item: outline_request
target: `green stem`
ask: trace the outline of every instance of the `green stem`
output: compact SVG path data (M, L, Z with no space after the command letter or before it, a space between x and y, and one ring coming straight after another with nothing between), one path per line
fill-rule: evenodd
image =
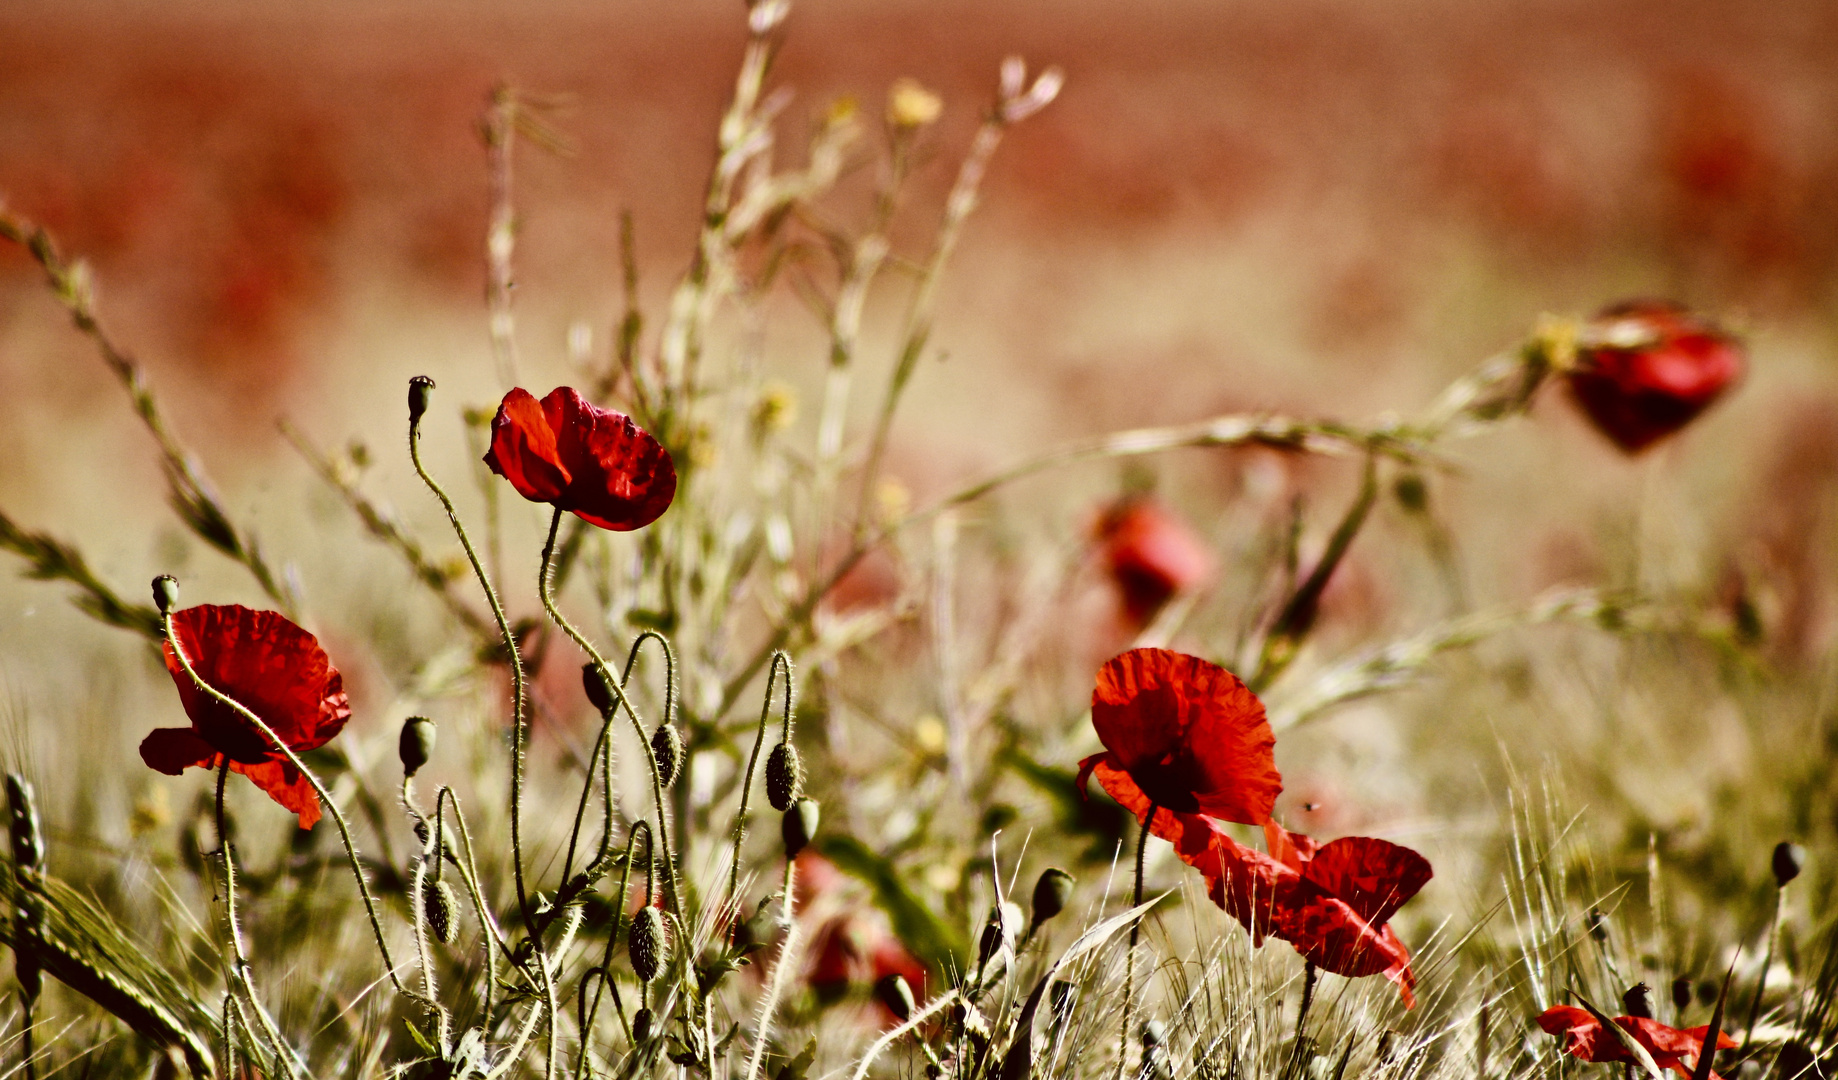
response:
M600 968L603 973L602 988L612 984L611 967L614 953L621 936L625 898L629 887L636 841L641 829L645 834L648 866L652 860L651 844L652 840L649 823L641 819L630 830L625 851L624 867L614 902L614 923L610 930ZM592 1005L581 1028L580 1064L576 1064L578 1074L588 1060L592 1028L603 996L597 987ZM617 1015L629 1045L633 1042L632 1032L615 985L612 989ZM650 890L647 885L647 905Z
M1130 1032L1135 1010L1135 992L1134 981L1135 953L1139 939L1140 923L1140 918L1132 923L1126 956L1126 980L1124 990L1124 1010L1122 1015L1118 1062L1116 1074L1117 1080L1121 1080L1127 1067ZM1135 860L1132 908L1140 907L1142 900L1145 854L1151 825L1160 807L1152 802L1140 828Z
M539 591L545 610L554 622L589 656L602 680L614 697L614 711L623 706L633 725L649 766L657 815L657 839L665 869L664 878L671 909L681 920L683 913L677 888L675 863L669 837L668 812L660 768L641 720L627 698L622 683L613 680L604 659L590 641L562 616L555 604L550 587L548 571L563 510L558 507L554 512L544 549L539 574ZM686 760L678 768L687 771Z
M724 910L738 904L738 872L745 839L751 787L770 716L774 681L782 670L784 680L782 724L782 740L789 744L792 736L794 677L791 660L786 653L780 651L773 654L754 746L749 757L734 827L734 845L724 906Z
M1285 1074L1294 1075L1302 1060L1304 1027L1313 999L1318 977L1318 966L1311 960L1306 960L1305 965L1305 977L1301 1001L1298 1011L1290 1065Z

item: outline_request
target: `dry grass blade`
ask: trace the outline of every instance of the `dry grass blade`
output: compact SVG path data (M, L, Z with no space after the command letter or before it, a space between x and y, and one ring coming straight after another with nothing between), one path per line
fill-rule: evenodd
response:
M159 615L150 607L125 601L91 571L81 553L74 547L46 534L27 531L0 512L0 547L12 551L30 562L24 575L35 580L62 580L74 585L81 591L70 599L76 607L105 624L134 631L152 640L162 638Z

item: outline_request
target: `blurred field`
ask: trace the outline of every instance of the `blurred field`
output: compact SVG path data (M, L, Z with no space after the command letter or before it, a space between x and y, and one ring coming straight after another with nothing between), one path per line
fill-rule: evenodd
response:
M1641 868L1650 839L1712 893L1758 909L1767 847L1787 833L1828 838L1837 827L1823 777L1838 611L1838 6L1819 0L1746 4L1700 0L1169 0L1161 3L799 0L773 82L795 88L777 163L801 160L804 128L846 94L874 121L893 78L917 77L947 101L893 242L917 256L1005 54L1066 69L1066 92L1004 145L941 297L938 331L895 434L891 470L919 500L1030 451L1098 432L1258 409L1357 420L1418 409L1450 380L1521 340L1541 313L1583 314L1624 296L1665 295L1722 315L1751 335L1748 382L1674 443L1630 463L1584 425L1553 387L1527 420L1462 449L1434 492L1463 589L1451 600L1412 519L1387 505L1337 577L1308 669L1467 608L1518 604L1557 584L1640 588L1733 619L1738 601L1760 612L1754 671L1694 641L1537 630L1438 669L1435 689L1359 705L1282 741L1286 813L1298 829L1394 835L1434 856L1433 914L1484 908L1509 778L1558 777L1607 849L1608 876ZM498 398L484 310L487 172L476 124L498 81L543 99L572 153L519 149L515 185L521 381L539 393L577 376L569 338L603 363L619 313L618 213L634 215L645 305L656 319L690 254L716 123L744 40L738 3L261 3L12 5L0 13L0 198L93 262L108 323L138 353L181 431L278 561L295 564L316 628L352 681L357 733L386 761L411 656L441 639L438 613L315 483L273 425L284 414L329 447L361 438L379 462L370 478L438 548L441 522L401 459L401 388L409 374L434 374L449 404ZM158 466L114 385L16 249L0 247L0 507L22 522L75 539L124 594L165 569L186 577L189 601L258 601L247 580L164 522ZM131 782L45 797L118 839L145 774L133 753L143 728L178 711L144 652L0 565L0 689L34 725L25 752L45 766L80 754L120 762ZM970 522L991 561L967 574L967 653L998 641L1014 552L1053 551L1083 569L1049 638L1050 669L1013 707L1046 761L1062 767L1090 747L1077 713L1096 662L1126 643L1107 593L1076 550L1121 471L1099 464L1028 482ZM1355 468L1262 453L1185 452L1147 466L1162 491L1218 548L1229 595L1298 497L1311 558L1353 487ZM812 438L826 338L784 295L760 344L766 367L800 391L799 439ZM871 299L856 414L865 421L888 366L904 285ZM865 213L870 168L827 204L852 221ZM1225 601L1191 627L1190 647L1230 637ZM451 421L429 433L434 456L458 472L462 435ZM512 515L509 542L533 550L536 523ZM897 697L885 709L906 726L929 706ZM829 752L868 760L843 734Z

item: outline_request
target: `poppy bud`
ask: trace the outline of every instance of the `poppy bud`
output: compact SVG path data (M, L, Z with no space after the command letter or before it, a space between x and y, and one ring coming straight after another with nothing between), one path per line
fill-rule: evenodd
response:
M1000 954L1012 954L1021 924L1022 916L1018 905L1005 901L991 907L980 939L978 964L979 970Z
M1598 908L1592 908L1585 917L1585 926L1590 937L1600 944L1605 944L1609 936L1609 930L1607 916Z
M1691 1003L1693 991L1692 980L1687 976L1678 976L1673 980L1671 988L1671 998L1676 1010L1683 1012Z
M435 938L445 945L450 945L457 939L457 901L451 886L444 881L438 881L430 876L424 879L422 900L427 923Z
M800 757L795 747L787 742L780 742L769 754L765 768L765 784L768 800L775 810L787 811L802 792L803 775Z
M643 983L649 983L657 977L669 951L669 941L662 913L655 907L647 905L638 912L631 925L628 935L628 950L634 971Z
M650 1008L641 1008L633 1015L632 1034L634 1044L641 1044L649 1040L653 1021L653 1014Z
M1167 1034L1165 1026L1162 1022L1156 1019L1150 1019L1143 1024L1141 1030L1141 1040L1145 1048L1156 1048L1162 1046L1166 1041Z
M1032 924L1036 927L1053 918L1064 910L1070 901L1074 890L1075 880L1069 873L1056 867L1043 871L1036 883L1032 901Z
M910 1018L916 1007L915 999L910 985L903 975L895 972L882 977L874 985L874 996L883 1005L900 1021L904 1022Z
M657 762L660 784L666 788L671 786L680 771L684 754L683 740L678 730L668 722L661 722L654 732L651 741L652 750Z
M436 743L436 726L429 718L416 716L406 720L401 729L398 748L405 777L413 777L430 759Z
M1772 868L1778 887L1783 888L1800 874L1803 866L1805 853L1801 847L1788 841L1783 841L1776 845L1772 855Z
M609 716L614 706L614 701L611 691L596 664L590 662L583 665L582 670L583 687L587 698L604 717Z
M430 392L435 388L435 383L430 377L419 375L410 379L408 394L408 406L411 424L418 423L428 408Z
M816 800L801 796L783 815L781 828L786 858L794 859L807 847L817 831L820 819L820 808Z
M43 850L43 843L39 816L32 787L28 781L14 773L7 773L5 780L9 810L9 834L12 856L16 870L36 870L39 866Z
M1650 987L1643 981L1631 987L1624 993L1623 1000L1628 1016L1647 1019L1654 1019Z
M1394 483L1393 494L1402 508L1411 513L1422 513L1428 507L1428 489L1422 474L1410 472L1399 477Z
M169 574L162 574L152 580L152 594L158 611L163 615L169 614L179 607L179 583L175 577Z

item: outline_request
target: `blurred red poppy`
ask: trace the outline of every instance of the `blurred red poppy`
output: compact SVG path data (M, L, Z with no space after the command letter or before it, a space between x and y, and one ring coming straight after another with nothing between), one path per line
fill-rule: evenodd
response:
M1739 379L1745 367L1740 342L1711 322L1669 301L1633 301L1606 308L1584 326L1578 340L1576 363L1567 376L1571 392L1596 426L1625 452L1635 453L1688 424Z
M1099 519L1095 531L1108 572L1119 591L1127 619L1137 626L1146 625L1173 596L1204 581L1212 572L1212 556L1193 531L1178 517L1148 498L1130 497L1113 504Z
M1429 863L1411 849L1373 838L1346 837L1323 844L1267 821L1264 826L1269 855L1238 844L1216 823L1210 826L1210 842L1202 849L1190 834L1180 854L1207 877L1211 899L1250 930L1257 945L1268 935L1290 942L1303 957L1321 969L1350 977L1383 974L1397 985L1407 1008L1414 1007L1414 980L1408 951L1387 922L1433 876Z
M174 634L199 678L259 717L296 754L321 747L340 732L351 714L341 676L313 636L278 613L232 605L201 605L172 614ZM205 693L192 682L168 642L164 647L165 661L192 727L154 729L140 744L141 758L152 768L175 777L188 767L218 768L227 758L230 770L243 774L285 808L296 813L301 828L312 828L322 813L312 785L271 741L238 713Z
M1561 1005L1551 1007L1537 1018L1537 1023L1548 1033L1562 1037L1565 1051L1582 1060L1593 1063L1634 1062L1634 1056L1592 1013L1580 1007ZM1692 1076L1709 1030L1708 1026L1679 1030L1647 1018L1617 1015L1612 1021L1649 1053L1660 1068L1672 1068L1688 1078ZM1728 1034L1719 1032L1717 1047L1721 1049L1734 1049L1739 1045ZM1711 1077L1721 1080L1713 1071Z
M928 970L876 916L854 911L835 916L817 930L810 947L812 959L805 978L822 1001L834 1002L860 989L872 986L886 976L898 974L905 978L916 996L923 1001ZM883 1019L893 1019L893 1014L880 1002Z
M668 508L675 495L677 479L672 459L660 443L625 415L593 405L571 387L559 387L539 402L528 391L516 387L505 396L492 422L492 443L483 461L528 500L553 504L596 526L613 531L632 531L652 523Z
M1092 700L1092 723L1107 751L1081 760L1078 781L1082 791L1091 776L1140 822L1146 822L1152 805L1157 810L1151 831L1183 847L1185 834L1208 835L1202 816L1252 824L1267 821L1282 782L1273 760L1274 736L1260 701L1234 674L1204 660L1171 650L1134 649L1108 661L1098 674Z

